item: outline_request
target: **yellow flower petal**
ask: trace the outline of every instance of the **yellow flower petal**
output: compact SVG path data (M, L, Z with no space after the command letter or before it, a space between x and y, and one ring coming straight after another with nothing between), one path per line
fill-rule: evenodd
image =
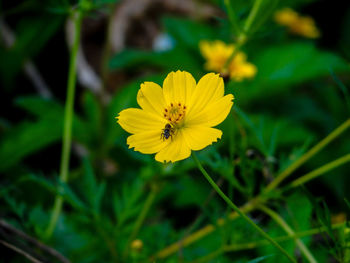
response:
M293 10L289 8L285 8L283 9L275 12L274 18L277 23L281 25L286 26L289 30L290 32L309 38L317 38L320 36L320 32L316 26L314 21L312 17L307 16L303 16L299 14Z
M190 126L192 127L184 128L183 133L183 135L185 139L188 146L193 150L200 150L211 144L219 139L221 139L222 133L222 131L214 128L212 128L201 126Z
M187 115L188 117L195 114L200 112L210 105L211 103L216 101L224 95L224 83L222 78L217 74L212 73L208 73L200 79L197 85L193 94L192 101L189 108Z
M253 78L256 74L257 73L257 69L255 65L247 62L245 62L238 65L231 63L229 68L230 74L230 78L236 81L241 81L245 78L250 79L248 78Z
M168 140L163 140L161 137L161 130L151 130L153 131L148 131L132 135L127 138L127 143L129 146L129 148L134 148L135 151L138 151L142 153L148 154L152 154L158 152L165 147L172 141Z
M227 116L229 113L233 104L233 98L234 98L232 94L229 94L219 99L214 103L210 104L210 106L208 106L203 110L198 112L194 112L189 116L187 116L186 125L186 127L190 127L200 125L207 127L212 127L217 125L224 121Z
M165 102L164 100L162 88L157 84L152 82L146 82L142 83L137 95L137 101L141 108L148 112L151 112L157 115L162 116L162 113L165 106Z
M149 131L151 126L151 130L159 130L159 133L163 129L166 123L165 119L153 114L147 112L143 110L135 108L130 108L120 112L117 118L119 123L123 129L132 134L146 132L144 131Z
M274 20L278 23L282 25L286 25L286 26L290 25L294 23L298 20L299 16L295 11L290 8L284 8L284 9L276 11L274 15Z
M192 96L192 94L196 86L196 81L190 73L183 71L170 72L164 81L163 86L163 93L165 101L169 106L172 103L181 103L185 105L188 105Z
M226 63L227 59L231 56L234 50L235 46L232 44L227 44L222 41L218 40L217 40L210 42L205 40L201 40L199 44L200 51L202 55L206 60L205 67L208 70L212 70L218 72L222 72Z
M179 130L173 139L169 139L167 140L171 140L169 144L161 150L155 155L155 159L160 162L164 163L170 162L174 162L185 159L189 157L191 153L191 150L187 144L184 138L183 131Z
M210 42L205 40L201 40L203 41L200 41L199 46L200 51L203 57L207 59L211 56L212 52L212 50Z

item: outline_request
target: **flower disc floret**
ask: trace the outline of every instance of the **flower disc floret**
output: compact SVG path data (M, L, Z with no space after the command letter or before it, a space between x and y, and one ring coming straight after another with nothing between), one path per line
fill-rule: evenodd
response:
M152 82L144 82L137 94L137 101L141 109L135 108L131 108L121 111L117 118L121 127L131 134L127 139L127 144L136 151L147 154L156 154L155 159L160 162L175 162L189 157L192 150L200 150L211 144L221 138L222 132L214 127L223 121L227 116L230 111L233 104L233 94L224 95L224 85L223 80L218 74L210 73L202 77L197 84L190 73L184 71L170 72L163 83L163 88Z
M187 107L180 102L178 103L170 103L170 105L164 109L164 116L166 120L170 122L170 124L175 125L183 120L184 117L186 112Z

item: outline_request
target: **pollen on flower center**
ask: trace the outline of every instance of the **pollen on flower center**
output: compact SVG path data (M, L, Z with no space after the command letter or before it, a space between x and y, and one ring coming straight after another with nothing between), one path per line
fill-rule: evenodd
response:
M186 110L186 106L181 103L170 103L170 105L166 108L164 110L164 118L166 118L170 123L175 124L179 123L184 117L185 115Z

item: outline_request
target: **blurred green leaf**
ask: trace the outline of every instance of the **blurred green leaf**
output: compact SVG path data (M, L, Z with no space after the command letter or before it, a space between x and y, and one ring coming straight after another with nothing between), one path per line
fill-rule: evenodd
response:
M349 72L350 68L344 60L332 53L317 49L313 44L306 42L296 42L294 43L277 46L273 46L261 51L252 62L257 66L258 72L254 80L242 83L229 82L229 87L234 88L234 92L236 99L240 101L241 106L259 99L266 99L274 95L282 93L290 92L290 89L301 83L320 77L329 76L329 71L330 67L334 72Z
M264 260L273 256L274 256L274 254L272 255L268 255L256 258L256 259L251 260L248 262L246 263L256 263L264 261Z
M215 39L217 34L217 30L213 27L210 26L203 23L198 22L191 19L188 19L176 17L165 16L162 21L164 25L166 32L176 39L176 41L181 43L196 50L198 49L198 45L200 40L207 39L205 40Z
M110 61L110 69L133 69L142 68L146 65L151 66L165 70L166 72L179 70L186 70L194 74L198 73L201 66L190 51L186 49L182 48L174 48L173 50L160 52L156 51L147 51L128 49L124 50L118 54L113 57Z
M298 232L309 229L311 225L311 216L313 209L312 205L308 198L303 195L299 193L295 193L289 197L285 200L288 207L279 208L278 213L287 223L293 230L293 231ZM279 226L274 221L270 221L268 225L269 233L272 237L279 236L285 236L286 232ZM283 243L283 247L290 255L294 254L296 246L294 239ZM278 255L278 251L275 247L269 246L264 246L259 248L259 251L264 255L274 254ZM267 260L267 262L277 262L275 263L289 262L285 257L272 257ZM305 243L306 247L311 240L311 237L305 237L301 239Z
M98 184L97 180L92 167L91 164L87 158L86 157L83 161L84 165L84 169L85 173L82 176L79 186L82 190L86 199L96 215L98 215L100 211L101 201L106 189L106 185L105 182Z
M52 181L42 176L31 174L30 174L20 177L20 178L18 182L23 183L30 181L30 182L34 182L38 184L46 189L50 192L60 195L66 201L70 204L77 209L81 211L88 211L87 207L86 206L78 197L75 193L69 186L69 185L60 181Z
M39 16L28 18L28 16L21 19L13 33L16 40L14 44L6 50L0 50L0 54L2 58L0 61L0 67L1 79L4 83L5 87L12 83L15 77L22 68L24 63L38 54L59 29L63 22L63 17L44 14Z
M2 160L0 163L0 171L4 171L17 163L23 159L24 157L34 153L43 148L57 141L61 138L62 128L62 124L59 122L53 122L47 119L43 119L34 123L22 123L13 128L1 139L0 144L0 160Z
M184 176L179 178L173 188L173 192L169 196L175 196L173 199L173 204L178 207L184 207L192 205L197 205L202 206L206 199L210 190L207 186L198 184L196 179L192 178L188 176Z
M0 171L7 169L14 165L30 154L32 154L49 145L60 140L63 129L63 121L64 109L60 104L53 100L48 100L37 97L24 97L16 100L16 104L28 112L35 115L38 119L33 122L23 122L9 129L2 137L0 141L0 160L6 160L6 162L0 162ZM77 115L74 116L73 131L73 139L76 139L81 142L88 143L91 135L88 128L86 126L86 122L82 121Z
M126 224L130 223L130 220L136 217L136 216L140 211L142 207L142 203L141 198L143 197L142 184L141 180L136 180L129 184L123 184L121 190L118 192L114 192L113 199L114 210L114 214L116 218L118 227L125 227Z

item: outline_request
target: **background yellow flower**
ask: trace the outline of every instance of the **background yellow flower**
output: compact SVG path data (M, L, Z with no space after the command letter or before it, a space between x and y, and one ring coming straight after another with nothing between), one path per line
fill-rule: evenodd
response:
M274 18L277 23L281 25L286 26L289 30L291 32L295 34L303 36L309 38L318 38L320 35L320 33L314 22L313 18L312 18L308 16L302 16L290 8L285 8L275 12Z
M225 76L225 75L229 75L232 80L237 81L241 81L247 78L251 78L255 76L257 71L256 66L248 62L247 61L247 57L244 52L240 51L236 53L229 63L230 64L226 65L228 61L233 53L235 49L235 45L231 44L227 44L220 40L216 40L211 42L204 40L199 43L200 51L202 55L206 60L205 67L206 70L211 70L220 73Z
M152 82L146 82L142 84L137 96L137 101L141 109L131 108L122 111L117 118L119 123L123 129L132 134L127 140L127 144L136 151L147 154L151 154L156 153L155 159L160 162L173 162L184 159L190 156L192 150L200 150L221 138L222 134L221 130L211 128L222 122L227 116L233 104L233 94L224 95L224 83L222 78L218 74L210 73L203 76L197 84L194 78L190 73L184 71L170 72L163 83L163 88Z

